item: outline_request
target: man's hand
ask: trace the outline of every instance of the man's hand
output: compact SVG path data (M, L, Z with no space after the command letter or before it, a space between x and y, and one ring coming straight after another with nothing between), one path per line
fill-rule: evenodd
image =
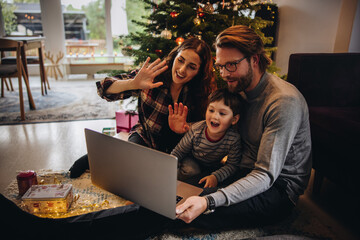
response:
M168 120L170 129L175 132L179 134L182 134L188 131L190 127L189 126L186 121L187 116L188 112L188 108L181 103L180 104L174 103L174 108L173 110L171 105L168 106L169 111L169 115Z
M165 60L163 62L159 59L155 60L153 63L149 63L150 59L150 57L148 57L140 70L131 83L132 87L132 89L150 89L158 87L164 84L161 82L154 83L155 76L156 77L165 71L168 67Z
M199 181L199 184L203 183L204 181L205 183L204 188L207 188L216 187L218 183L217 179L215 175L211 175L207 176L203 178Z
M207 209L207 202L205 198L205 197L196 196L192 196L187 199L184 203L176 207L176 212L177 218L182 220L187 223L190 223Z

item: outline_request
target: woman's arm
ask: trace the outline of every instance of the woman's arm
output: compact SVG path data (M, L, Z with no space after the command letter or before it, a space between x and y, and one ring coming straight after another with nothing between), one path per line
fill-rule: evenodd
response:
M159 75L164 72L167 68L166 61L162 61L159 59L155 60L154 62L149 64L150 58L148 57L144 64L134 79L120 80L114 81L106 91L106 94L117 94L125 91L141 89L141 90L155 88L160 86L164 83L160 82L154 83L154 79Z

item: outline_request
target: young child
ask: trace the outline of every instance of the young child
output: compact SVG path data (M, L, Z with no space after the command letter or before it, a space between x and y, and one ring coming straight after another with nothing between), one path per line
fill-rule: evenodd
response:
M205 183L204 187L215 187L226 179L235 174L238 168L239 163L241 159L241 141L239 133L232 127L239 121L242 104L241 98L238 94L229 92L227 88L214 91L209 97L205 120L193 124L188 132L184 136L171 153L178 158L179 162L178 177L179 180L185 180L195 176L200 177L204 176L199 182L199 184ZM220 162L227 155L227 159L225 164Z

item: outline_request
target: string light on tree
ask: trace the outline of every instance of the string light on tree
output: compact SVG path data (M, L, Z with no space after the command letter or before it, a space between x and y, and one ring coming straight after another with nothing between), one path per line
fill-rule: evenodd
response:
M196 33L195 36L196 37L200 40L202 40L202 33L200 30L197 35Z
M155 52L158 57L162 57L162 50L160 49L156 49Z

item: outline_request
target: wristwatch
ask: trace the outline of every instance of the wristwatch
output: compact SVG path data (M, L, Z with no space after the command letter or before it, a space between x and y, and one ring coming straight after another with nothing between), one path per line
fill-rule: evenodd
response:
M215 201L213 197L208 195L206 196L205 197L205 198L207 202L207 208L204 212L203 214L209 214L214 212L215 210Z

